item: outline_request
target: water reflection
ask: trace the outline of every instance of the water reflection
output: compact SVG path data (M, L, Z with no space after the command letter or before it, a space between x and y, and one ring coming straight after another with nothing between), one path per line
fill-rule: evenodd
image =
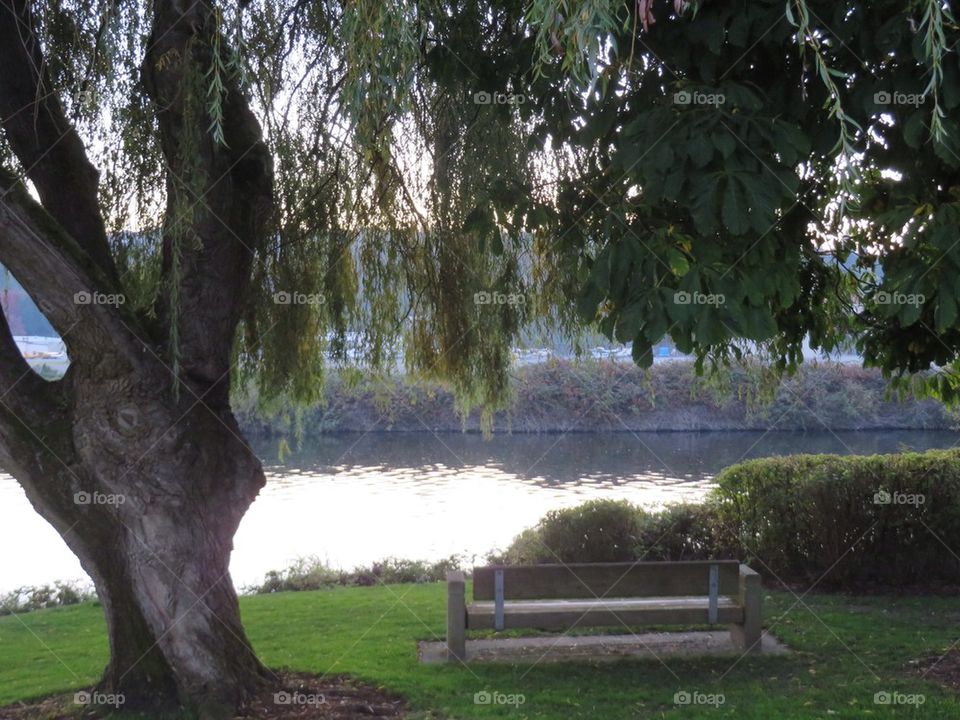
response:
M478 556L505 543L552 508L569 507L594 497L629 499L650 509L671 502L697 500L707 492L718 470L743 459L800 452L865 454L953 446L960 438L955 432L903 432L586 434L554 435L499 435L488 441L476 435L386 434L326 436L313 440L280 462L277 443L265 442L255 445L266 466L269 482L243 522L236 539L232 569L235 580L243 586L303 555L316 555L337 566L350 567L389 555L414 558L439 558L454 554ZM5 552L0 560L0 591L21 585L83 576L78 564L54 531L35 514L18 486L10 477L0 476L0 542L4 548L30 547L30 554Z
M957 433L936 431L855 432L804 433L782 432L696 433L640 433L544 435L496 435L488 441L477 435L412 433L325 436L311 441L279 462L277 442L262 442L254 445L268 469L282 476L305 472L326 474L380 470L402 481L417 481L411 471L436 472L481 467L493 468L522 480L547 485L607 480L615 483L649 479L697 480L716 475L724 467L746 459L796 453L872 454L949 447L960 438Z

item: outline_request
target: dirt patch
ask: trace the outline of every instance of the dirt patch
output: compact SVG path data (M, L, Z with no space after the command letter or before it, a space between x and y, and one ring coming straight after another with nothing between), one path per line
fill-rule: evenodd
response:
M917 672L921 677L938 682L960 693L960 650L954 649L941 656L935 656L918 660L914 664Z
M376 687L355 681L347 677L321 677L305 673L279 672L275 686L261 693L244 707L235 720L350 720L378 718L391 719L405 717L407 710L406 703L401 697ZM73 694L50 697L30 703L20 703L0 708L0 720L78 720L97 716L96 712L77 703Z

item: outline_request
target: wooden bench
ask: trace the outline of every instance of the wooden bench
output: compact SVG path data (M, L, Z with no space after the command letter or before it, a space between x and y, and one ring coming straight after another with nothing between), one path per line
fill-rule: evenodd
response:
M448 572L447 644L448 660L466 660L466 629L504 630L520 628L567 630L576 627L623 626L679 624L683 625L728 624L735 647L753 653L761 650L761 597L760 576L746 565L734 560L709 561L545 564L541 565L476 567L473 571L473 602L466 603L464 572Z

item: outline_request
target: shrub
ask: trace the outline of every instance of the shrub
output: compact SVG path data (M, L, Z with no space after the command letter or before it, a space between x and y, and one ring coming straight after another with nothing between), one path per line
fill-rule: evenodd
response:
M671 505L656 513L643 513L640 541L635 549L634 558L642 560L694 560L739 558L741 551L736 542L731 542L736 536L721 527L716 502L707 502L700 504L687 503Z
M381 584L434 582L445 580L447 571L460 568L461 562L458 557L453 556L436 562L388 558L364 567L357 567L350 571L334 569L316 557L301 558L284 570L267 572L262 584L243 589L246 594L265 594L279 592L328 589L332 587L353 585L366 586Z
M729 542L725 544L718 526L717 510L714 503L673 505L653 514L625 501L595 500L573 508L548 512L538 524L521 532L502 553L491 554L487 561L498 564L532 564L566 562L604 562L646 560L687 560L738 556Z
M833 587L932 585L957 582L960 572L960 450L868 456L800 455L749 461L726 469L718 476L718 488L714 494L719 505L722 524L733 529L744 552L757 559L761 573Z
M264 581L261 585L249 588L245 591L254 594L264 594L276 592L315 590L329 588L339 584L349 584L343 581L344 573L332 569L316 557L298 559L286 569L275 571L271 571L266 574Z
M61 606L72 605L95 600L96 596L91 590L74 583L57 581L52 585L30 586L17 589L0 596L0 616L25 613L35 610Z
M535 529L534 535L527 538L527 552L532 562L613 562L633 559L636 546L640 539L643 512L627 501L593 500L576 507L548 512Z
M543 561L539 559L542 555L543 548L536 528L529 528L522 530L505 549L492 551L488 554L486 559L489 564L500 565L514 565L535 564Z

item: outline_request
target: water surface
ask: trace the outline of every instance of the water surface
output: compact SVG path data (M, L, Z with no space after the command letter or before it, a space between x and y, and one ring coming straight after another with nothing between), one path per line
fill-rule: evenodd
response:
M346 569L388 556L433 559L459 554L482 561L485 552L505 546L520 530L535 523L547 510L572 506L592 498L624 498L649 508L702 498L721 469L743 459L793 453L867 454L950 447L960 441L960 434L940 431L891 432L643 433L544 435L498 435L488 441L477 435L376 433L322 436L280 462L277 443L263 442L254 445L265 464L269 482L243 521L237 536L231 569L239 586L255 583L269 570L282 568L298 557L314 555ZM0 474L0 591L62 579L84 579L82 569L56 533L33 511L21 489L10 476Z

